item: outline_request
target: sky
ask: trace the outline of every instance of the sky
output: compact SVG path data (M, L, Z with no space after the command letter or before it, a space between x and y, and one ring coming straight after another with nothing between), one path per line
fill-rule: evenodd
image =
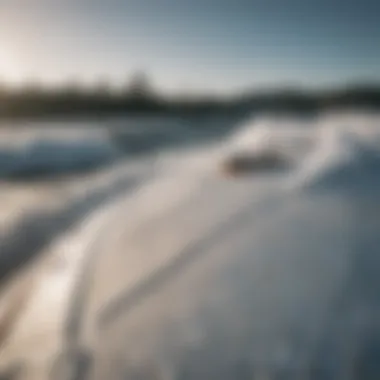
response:
M137 70L146 72L155 87L164 92L186 92L208 91L227 92L271 86L298 85L313 87L333 86L340 83L380 80L380 2L372 0L185 0L0 0L0 80L12 83L19 83L35 80L53 84L68 81L79 81L90 84L106 79L116 86L124 85Z

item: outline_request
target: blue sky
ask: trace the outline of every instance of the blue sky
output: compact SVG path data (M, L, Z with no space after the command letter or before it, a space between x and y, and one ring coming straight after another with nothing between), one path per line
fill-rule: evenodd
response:
M239 89L300 84L307 86L332 86L336 84L366 80L380 80L380 5L377 1L297 0L66 0L0 0L0 79L17 82L34 78L48 82L57 82L77 79L90 83L104 77L116 85L125 83L132 73L139 69L146 70L157 87L167 92L186 91L234 91Z

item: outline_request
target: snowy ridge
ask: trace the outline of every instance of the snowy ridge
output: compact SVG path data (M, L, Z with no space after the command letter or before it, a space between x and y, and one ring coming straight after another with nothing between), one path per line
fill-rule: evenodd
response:
M107 202L96 202L76 218L70 229L52 239L45 249L47 257L63 257L65 264L59 273L48 271L36 281L36 291L6 350L8 361L21 355L34 369L36 379L42 379L41 371L52 357L41 359L42 348L33 355L29 348L34 336L45 332L44 323L35 322L31 333L27 313L47 318L43 294L53 298L60 315L55 317L53 333L64 334L66 305L79 289L73 290L74 281L84 275L82 264L95 257L91 290L86 299L89 303L83 316L85 328L78 333L78 339L88 345L97 364L93 379L145 378L196 379L296 378L321 379L365 378L369 371L379 371L372 358L377 346L380 283L377 278L380 214L379 202L380 176L380 117L375 115L326 115L309 121L272 119L251 120L221 142L181 150L161 151L151 168L133 166L133 177L139 185L114 193L109 182ZM234 178L226 177L218 170L222 161L237 153L263 152L272 149L293 162L292 169L280 175L253 172ZM113 178L128 176L128 164L112 168ZM88 185L88 196L99 190L91 181ZM58 342L64 341L64 335L58 337Z

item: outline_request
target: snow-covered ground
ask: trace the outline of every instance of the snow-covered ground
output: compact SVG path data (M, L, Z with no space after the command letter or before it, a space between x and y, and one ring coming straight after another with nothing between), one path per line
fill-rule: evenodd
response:
M34 260L14 279L3 303L5 312L16 294L28 291L28 298L17 317L0 356L0 365L4 367L18 361L24 364L22 371L26 379L58 378L49 369L57 354L70 348L85 347L91 358L91 378L98 379L217 379L380 379L378 357L380 350L380 282L378 278L380 267L380 116L364 114L328 114L312 120L262 118L249 121L222 140L179 149L164 150L132 160L121 161L81 182L66 183L67 198L44 213L31 216L5 233L0 244L8 259L33 254ZM273 151L291 163L290 168L276 173L247 173L231 177L222 173L222 163L233 155L244 152L261 154L267 150ZM20 244L26 235L30 241Z

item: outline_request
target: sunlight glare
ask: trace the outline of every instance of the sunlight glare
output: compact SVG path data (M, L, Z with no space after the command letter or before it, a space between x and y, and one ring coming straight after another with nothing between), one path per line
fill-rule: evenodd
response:
M19 66L16 59L13 53L0 44L0 80L8 82L16 82L20 79L21 75Z

